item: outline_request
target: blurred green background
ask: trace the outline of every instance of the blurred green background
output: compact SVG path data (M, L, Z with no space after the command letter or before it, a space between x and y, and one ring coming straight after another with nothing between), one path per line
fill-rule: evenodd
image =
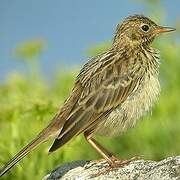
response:
M13 49L13 57L18 60L21 59L26 64L28 71L26 75L20 72L13 72L8 74L5 81L0 84L0 166L2 166L25 145L34 138L39 131L47 125L67 97L73 85L74 80L79 71L80 67L71 67L67 70L59 69L54 75L53 80L50 81L45 78L42 72L42 68L39 62L39 57L42 53L46 53L47 43L42 39L35 39L35 40L24 42ZM158 102L151 113L147 116L135 127L120 137L111 139L100 137L95 137L98 139L115 154L125 159L139 154L143 159L159 160L169 156L180 155L180 105L179 101L180 87L180 41L179 37L180 33L180 20L176 19L176 33L163 35L154 42L153 46L157 48L161 51L161 55L160 78L162 90L160 98ZM59 165L70 161L82 159L96 159L101 158L90 146L81 135L72 140L72 141L51 155L47 155L48 149L52 142L43 144L24 159L5 176L3 178L8 180L13 179L28 179L40 179L49 172ZM158 1L146 1L147 10L147 14L158 22L165 22L166 13L162 8L158 6ZM112 43L108 41L89 47L86 52L88 57L95 56L109 47ZM137 3L144 3L144 1L140 1Z

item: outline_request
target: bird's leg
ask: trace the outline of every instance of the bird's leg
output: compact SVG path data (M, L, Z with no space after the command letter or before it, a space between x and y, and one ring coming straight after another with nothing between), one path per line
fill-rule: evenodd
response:
M98 153L101 154L101 155L110 165L113 164L113 160L111 159L112 155L112 153L110 152L101 145L94 139L90 136L92 135L85 132L84 135L86 139Z
M129 164L131 162L135 160L139 159L139 157L134 157L128 160L122 160L113 155L111 152L106 149L101 145L93 138L92 138L91 134L90 134L86 132L85 131L84 135L86 139L93 147L99 154L101 154L102 157L107 161L111 168L120 167L122 167Z

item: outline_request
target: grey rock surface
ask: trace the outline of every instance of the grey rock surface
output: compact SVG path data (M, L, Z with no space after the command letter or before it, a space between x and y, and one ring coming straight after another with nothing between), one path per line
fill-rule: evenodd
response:
M45 180L84 180L88 179L103 180L115 179L126 180L180 180L180 156L175 156L177 157L170 157L161 161L158 162L146 160L139 160L131 162L129 165L119 168L115 168L110 171L100 175L98 175L98 173L103 171L104 170L108 167L108 164L104 161L101 162L89 161L82 160L69 163L66 164L59 167L54 170L49 174L42 179Z

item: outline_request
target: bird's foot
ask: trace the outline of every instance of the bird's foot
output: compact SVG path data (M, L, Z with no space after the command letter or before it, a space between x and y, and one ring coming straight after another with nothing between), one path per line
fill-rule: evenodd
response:
M103 158L100 159L94 160L92 160L96 163L106 162L107 161Z
M125 160L119 159L119 158L112 155L110 159L112 160L110 164L109 162L109 166L103 170L98 172L97 176L108 173L109 172L113 169L116 168L123 167L130 164L132 161L138 160L141 158L138 156L132 157L131 159ZM104 161L104 159L100 159L100 160L97 161L100 162Z
M109 163L111 167L112 166L113 166L113 164L122 164L122 162L125 166L126 164L124 163L129 163L133 161L141 159L140 158L140 156L135 156L128 160L123 160L113 155L110 157L110 158L112 162L112 163L112 165L111 164L111 163ZM107 161L103 158L96 160L94 160L96 164L97 163L103 162Z
M140 156L135 156L130 159L126 160L123 160L113 155L112 154L111 161L112 159L112 164L109 165L115 168L116 167L121 167L127 165L131 162L137 160L141 159L140 158Z

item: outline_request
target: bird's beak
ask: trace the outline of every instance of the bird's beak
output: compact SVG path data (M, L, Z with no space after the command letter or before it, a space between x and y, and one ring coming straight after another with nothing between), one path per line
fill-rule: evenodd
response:
M157 34L167 32L175 31L177 29L170 27L165 27L159 26L154 30L154 34Z

